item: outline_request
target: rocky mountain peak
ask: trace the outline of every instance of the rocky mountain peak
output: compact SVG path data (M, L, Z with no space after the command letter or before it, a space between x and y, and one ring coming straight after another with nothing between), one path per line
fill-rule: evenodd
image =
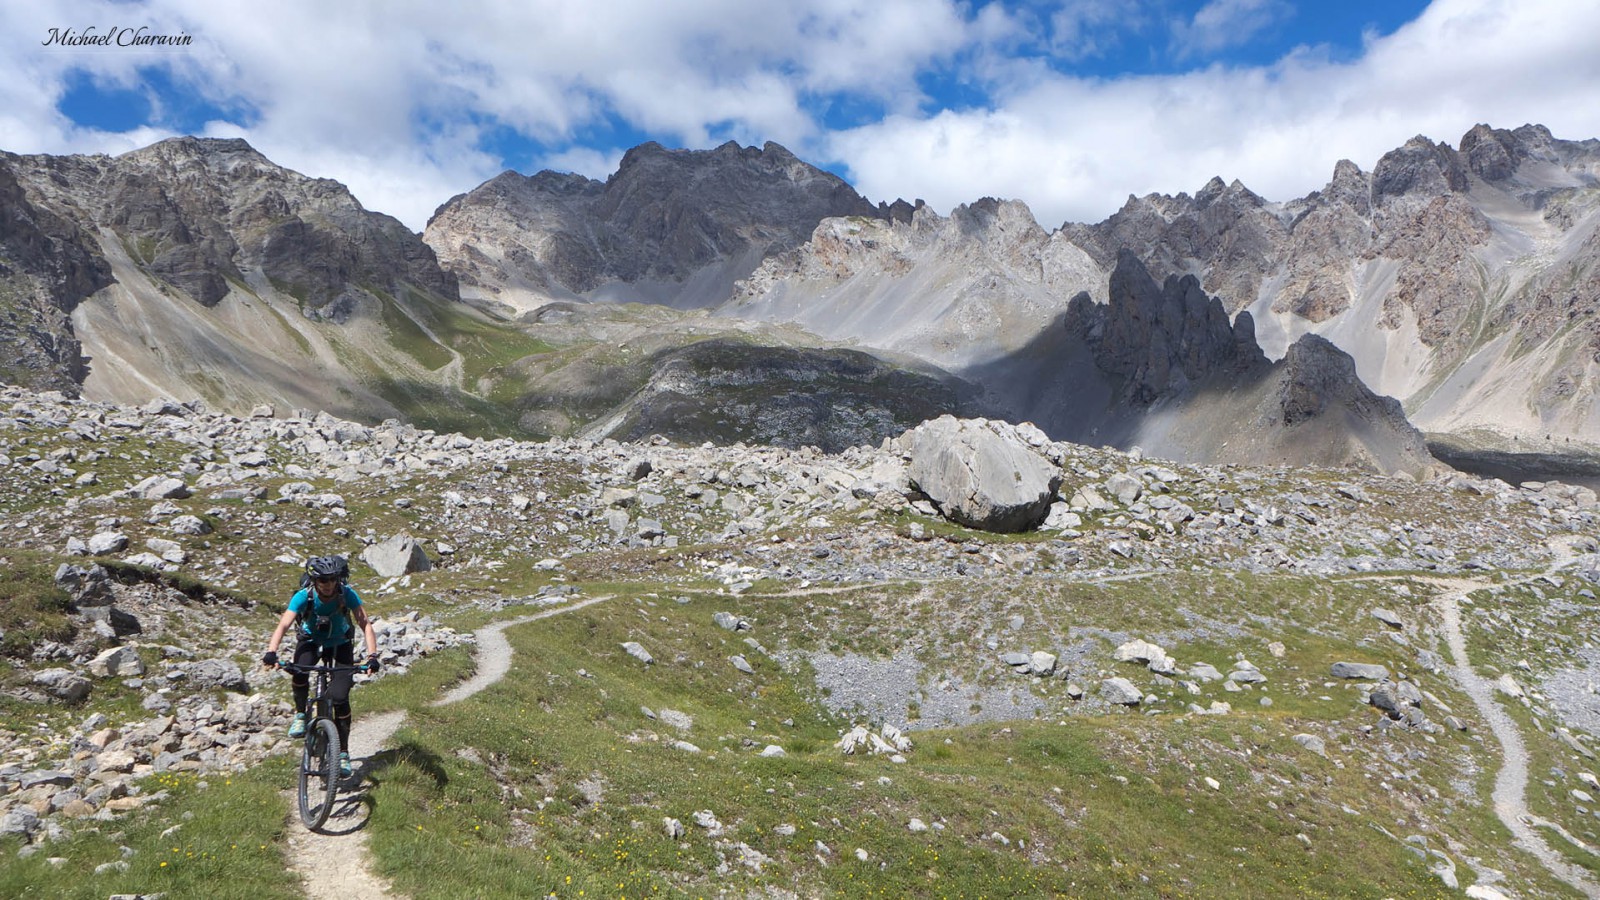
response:
M1371 185L1369 176L1350 160L1340 160L1336 165L1330 181L1316 196L1324 203L1347 206L1364 215L1370 213L1371 201Z
M1247 188L1240 180L1236 179L1229 183L1224 183L1220 177L1214 175L1208 182L1193 198L1193 204L1196 208L1205 209L1218 202L1225 201L1250 207L1260 207L1265 205L1265 200Z
M733 282L751 273L763 258L801 246L823 218L838 216L889 217L890 209L871 205L840 178L804 163L775 142L756 149L729 142L711 150L668 149L651 141L628 150L617 170L603 183L545 172L529 178L501 177L440 207L424 236L471 291L516 306L536 306L553 299L591 296L602 289L627 298L691 307L721 302L731 295Z
M1360 382L1353 358L1321 336L1307 333L1291 344L1283 360L1286 376L1281 396L1284 422L1291 425L1311 419L1323 413L1330 403L1348 394L1351 386Z
M1401 147L1384 155L1375 167L1372 179L1374 199L1381 203L1388 199L1408 195L1437 196L1452 192L1465 192L1468 187L1465 167L1459 154L1447 144L1418 135Z
M1477 175L1487 181L1499 181L1510 177L1527 154L1527 149L1520 139L1510 131L1494 129L1485 124L1478 124L1460 139L1460 153L1466 157L1468 168Z

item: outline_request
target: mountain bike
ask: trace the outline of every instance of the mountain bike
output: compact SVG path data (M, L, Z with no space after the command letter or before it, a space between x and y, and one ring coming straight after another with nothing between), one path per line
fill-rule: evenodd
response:
M366 665L330 665L302 666L291 663L281 663L280 668L289 673L306 673L314 676L307 707L311 720L307 723L298 778L298 802L301 819L308 829L315 830L326 821L331 811L340 778L339 761L341 749L338 731L332 716L331 701L327 696L333 674L342 671L360 672L368 670Z

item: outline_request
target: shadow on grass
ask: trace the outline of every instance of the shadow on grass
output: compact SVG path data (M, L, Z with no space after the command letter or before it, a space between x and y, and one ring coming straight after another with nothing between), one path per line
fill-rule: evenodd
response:
M411 743L406 743L397 748L383 750L357 763L351 776L342 783L351 787L341 792L329 818L316 832L327 836L339 836L353 834L366 828L376 807L373 791L382 784L382 774L397 765L407 764L430 778L440 790L447 785L449 779L437 755Z

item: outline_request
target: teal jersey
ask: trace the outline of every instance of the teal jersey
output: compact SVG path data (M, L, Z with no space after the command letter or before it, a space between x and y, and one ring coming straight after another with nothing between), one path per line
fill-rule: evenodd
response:
M352 618L343 613L362 607L362 601L355 590L346 585L341 587L343 600L343 611L338 594L330 600L324 601L316 592L314 587L307 587L297 592L289 602L288 609L298 616L299 624L298 631L301 637L312 640L323 647L333 647L353 641L355 632Z

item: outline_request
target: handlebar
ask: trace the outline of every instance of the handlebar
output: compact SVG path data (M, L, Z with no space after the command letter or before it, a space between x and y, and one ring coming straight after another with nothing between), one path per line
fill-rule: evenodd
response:
M307 673L305 674L326 673L331 674L342 671L359 672L368 671L369 667L366 663L358 665L325 665L303 666L290 662L280 662L277 667L292 674Z

